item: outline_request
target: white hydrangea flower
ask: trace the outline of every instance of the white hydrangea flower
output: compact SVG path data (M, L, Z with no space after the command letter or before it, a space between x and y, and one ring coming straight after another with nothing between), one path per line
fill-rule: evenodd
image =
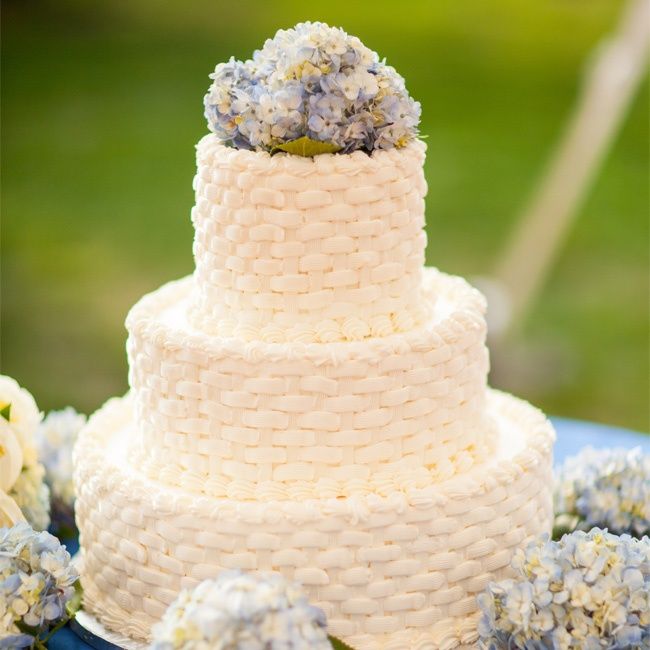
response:
M276 574L253 576L237 571L223 572L216 580L205 580L191 592L184 590L170 606L160 622L154 626L152 650L241 650L245 648L249 650L332 650L327 637L325 619L322 611L310 605L303 591Z
M35 437L40 459L45 467L45 479L49 486L53 497L71 508L74 502L74 490L72 478L72 449L79 432L86 422L86 416L77 412L74 408L68 407L61 410L49 412L37 429Z
M269 146L272 141L271 129L271 125L258 119L256 116L251 116L239 125L239 129L242 135L247 138L247 139L253 147L262 146Z
M650 454L644 454L640 447L632 450L618 449L604 449L598 450L588 447L575 456L568 458L558 471L556 476L554 496L558 527L562 527L567 520L577 520L580 528L587 530L594 526L606 528L615 533L628 533L637 537L650 534Z
M26 523L0 528L0 648L15 648L32 647L33 637L20 632L18 625L23 624L36 629L37 633L45 631L49 626L65 616L65 604L73 597L78 574L71 563L69 554L55 537L46 532L37 533Z
M641 648L650 646L650 538L637 539L624 535L619 537L594 527L589 533L577 531L556 542L543 539L518 552L512 564L518 578L490 584L477 600L483 613L479 625L479 647L485 649L554 649L581 650L585 648L616 650L622 648ZM550 578L539 578L540 573Z

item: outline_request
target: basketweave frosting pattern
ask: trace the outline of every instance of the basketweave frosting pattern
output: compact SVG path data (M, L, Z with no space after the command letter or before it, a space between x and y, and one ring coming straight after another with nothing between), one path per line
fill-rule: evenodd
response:
M376 151L371 157L361 151L345 156L323 155L308 159L282 154L274 156L224 147L210 134L197 145L196 204L191 214L196 231L194 246L197 292L189 316L196 326L208 332L276 342L299 339L319 341L356 340L407 330L427 317L421 306L420 285L426 239L423 229L426 186L422 167L425 147L419 140L401 150Z
M490 424L484 413L488 361L482 300L467 284L436 272L427 272L427 290L452 306L408 340L404 335L393 335L393 342L377 341L374 353L369 342L359 343L366 357L355 356L348 344L332 344L349 356L328 358L327 344L314 344L322 359L290 353L290 347L280 346L275 358L233 358L232 350L221 348L213 338L187 340L187 332L163 326L165 305L173 305L188 288L183 284L167 286L134 308L128 318L130 382L135 398L141 436L134 435L137 464L150 476L164 475L170 483L204 491L215 496L261 497L265 494L295 496L307 490L306 483L328 480L327 487L343 495L366 489L370 478L390 489L395 483L390 477L401 475L406 482L429 483L468 469L477 459L482 460L490 451Z
M151 627L182 588L189 588L224 568L278 571L304 585L311 600L327 613L331 633L340 636L360 650L456 648L476 641L476 596L490 580L506 577L513 550L550 527L552 512L550 489L553 430L540 412L508 395L490 392L487 409L501 425L501 456L449 481L386 498L370 495L357 499L330 499L262 504L205 498L148 480L127 467L121 436L133 416L129 400L114 400L92 418L80 436L75 452L75 480L78 492L77 515L84 557L85 606L110 627L118 627L135 638L147 638Z

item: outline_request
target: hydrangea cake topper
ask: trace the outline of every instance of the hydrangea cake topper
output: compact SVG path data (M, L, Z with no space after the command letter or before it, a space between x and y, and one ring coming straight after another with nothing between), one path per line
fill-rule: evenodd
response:
M205 98L205 113L209 127L223 144L237 148L274 153L280 151L308 156L324 153L348 153L359 150L369 153L377 149L402 148L418 135L420 104L410 97L402 77L356 37L320 22L305 22L287 30L280 30L246 61L231 60L217 65L211 77L213 82Z

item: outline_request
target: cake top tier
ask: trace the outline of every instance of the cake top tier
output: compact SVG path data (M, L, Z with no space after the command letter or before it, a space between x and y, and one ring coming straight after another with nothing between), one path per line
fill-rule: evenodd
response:
M281 30L248 60L243 62L231 58L229 62L219 64L211 76L213 82L205 98L205 113L209 126L221 143L235 148L270 152L283 151L304 156L360 150L370 153L374 150L404 147L417 136L421 105L411 98L400 75L356 37L320 22L305 22L287 30Z
M399 150L376 151L370 156L360 151L345 155L325 154L313 158L239 150L221 145L212 134L203 138L197 147L196 205L191 214L196 231L194 244L196 299L191 311L194 325L209 333L272 341L296 339L324 342L360 339L405 331L423 320L420 288L426 238L423 228L426 185L423 173L424 143L418 140Z

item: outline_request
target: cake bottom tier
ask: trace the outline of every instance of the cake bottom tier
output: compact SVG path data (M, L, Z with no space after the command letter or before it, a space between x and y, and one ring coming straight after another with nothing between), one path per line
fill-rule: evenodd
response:
M389 497L370 494L342 499L258 502L208 498L145 478L129 463L127 438L133 427L131 399L113 399L93 416L81 434L75 452L75 478L77 493L77 521L81 534L85 607L108 627L140 640L149 639L150 629L181 589L194 587L199 581L216 576L224 568L278 572L304 585L312 603L326 611L330 633L344 639L357 650L455 649L476 642L477 609L476 596L490 580L507 577L513 552L541 532L550 531L552 516L551 479L553 428L540 411L511 396L489 390L488 409L500 429L495 455L463 474L425 488L397 492Z

